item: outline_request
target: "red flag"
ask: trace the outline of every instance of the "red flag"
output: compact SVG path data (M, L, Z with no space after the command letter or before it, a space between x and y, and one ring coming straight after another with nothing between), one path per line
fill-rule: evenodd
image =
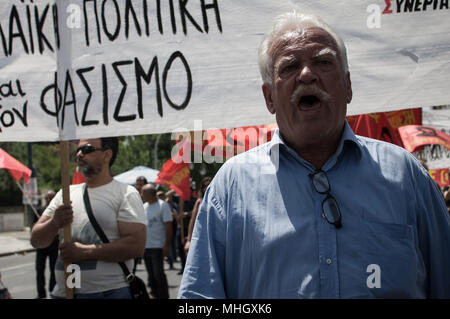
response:
M175 155L164 164L158 175L158 178L154 182L157 184L161 184L169 187L175 191L184 201L189 200L191 196L190 185L190 174L189 163L184 160L183 156L183 152L186 150L185 147L190 147L189 143L191 142L187 138L180 146L179 150L176 155Z
M437 184L442 188L447 187L445 186L450 186L449 169L450 168L447 168L443 169L439 169L429 170L429 173L430 175Z
M86 181L85 177L78 171L78 166L77 166L74 171L72 182L72 185L79 184L87 182Z
M414 125L407 125L399 128L399 132L403 141L405 148L410 152L414 152L420 150L424 145L435 144L441 145L450 150L450 136L434 128L426 126Z
M355 134L372 138L389 142L403 147L403 143L398 130L399 127L405 125L422 125L422 113L420 108L411 109L388 112L384 112L360 115L358 116L351 116L347 117L350 126L355 133Z
M206 155L210 161L214 158L227 159L235 155L248 150L271 140L274 129L278 126L274 124L265 125L251 126L227 129L211 129L200 131L190 132L189 134L183 133L181 139L176 142L179 146L181 143L184 150L184 162L193 157L194 162L202 161Z
M8 169L9 173L11 174L15 181L19 181L22 177L27 185L28 184L30 177L32 173L31 169L24 165L13 157L7 153L7 152L0 148L0 168L3 168Z
M206 147L211 149L211 154L217 156L223 156L225 159L235 155L235 153L241 153L271 140L273 132L277 125L275 124L269 124L267 125L249 126L230 129L212 130L207 130L208 143ZM224 154L215 154L217 150L222 152Z

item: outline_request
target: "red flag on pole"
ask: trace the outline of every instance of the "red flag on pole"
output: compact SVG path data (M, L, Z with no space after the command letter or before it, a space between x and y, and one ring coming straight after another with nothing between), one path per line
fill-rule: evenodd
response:
M177 164L170 158L163 166L155 182L157 184L161 184L169 187L175 191L183 200L190 200L190 172L188 163L181 163Z
M4 168L7 169L14 179L14 180L18 182L22 177L27 185L28 182L32 173L31 169L24 165L13 157L7 153L7 152L0 148L0 168Z
M186 139L181 145L177 154L167 161L163 166L158 175L158 178L154 182L157 184L161 184L169 187L175 191L184 201L189 200L191 196L190 185L190 174L189 163L183 160L183 153L186 149L186 147L190 148L189 142L190 143L189 139Z

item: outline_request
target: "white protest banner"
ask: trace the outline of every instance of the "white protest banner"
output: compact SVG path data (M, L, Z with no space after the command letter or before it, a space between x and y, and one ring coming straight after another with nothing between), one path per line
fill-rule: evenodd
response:
M354 98L348 109L349 115L450 103L449 77L450 71L450 13L449 0L350 0L344 1L270 0L62 0L3 0L0 13L0 141L47 141L76 139L83 137L116 136L159 133L194 129L194 120L202 120L203 129L233 127L273 123L275 118L265 108L257 62L257 48L276 15L295 9L301 12L319 14L340 33L347 46Z

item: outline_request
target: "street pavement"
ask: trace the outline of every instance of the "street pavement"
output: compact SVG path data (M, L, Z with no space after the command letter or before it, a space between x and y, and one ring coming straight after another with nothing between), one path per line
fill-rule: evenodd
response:
M0 232L0 273L3 284L7 287L14 299L32 299L37 296L35 280L35 250L29 242L30 234L29 230L25 230L21 232ZM178 274L181 268L181 264L179 260L173 264L175 269L169 269L169 265L165 261L165 272L168 280L169 290L169 295L170 299L175 299L177 295L182 276ZM136 275L146 282L148 277L143 260L137 267ZM49 276L48 269L48 262L47 260L46 273L46 285L48 285L48 280Z
M6 232L0 232L0 257L2 257L17 254L25 253L34 251L34 249L30 243L30 231L27 227L24 231Z

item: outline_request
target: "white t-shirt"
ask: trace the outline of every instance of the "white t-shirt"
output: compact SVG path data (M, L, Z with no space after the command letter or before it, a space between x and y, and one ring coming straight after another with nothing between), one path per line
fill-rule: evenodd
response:
M170 207L168 203L160 199L156 202L151 204L145 203L144 206L146 214L147 220L147 233L146 248L161 248L164 246L166 238L166 233L165 222L169 222L173 220L173 219Z
M139 194L134 187L113 180L108 184L93 188L88 188L88 193L94 216L110 242L117 240L120 236L118 229L118 221L146 224L143 204ZM74 293L95 293L120 288L127 286L122 269L116 262L106 262L98 260L91 260L78 263L81 271L81 288L74 288ZM70 197L74 214L72 226L72 241L84 244L98 244L102 243L90 222L85 207L83 199L84 184L70 185ZM64 266L59 256L55 268L56 285L51 294L61 297L65 297L65 285ZM59 191L46 209L43 214L47 216L52 217L56 208L62 204L62 192ZM132 260L128 260L125 265L132 271ZM62 228L59 234L61 243L63 239Z

